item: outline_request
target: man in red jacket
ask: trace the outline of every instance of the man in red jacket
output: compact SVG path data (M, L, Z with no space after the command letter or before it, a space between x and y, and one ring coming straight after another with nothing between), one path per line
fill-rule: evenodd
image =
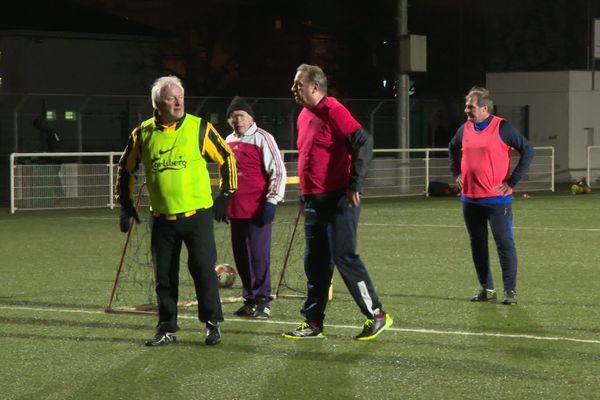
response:
M333 97L327 96L327 78L319 66L302 64L297 69L292 89L295 101L303 107L297 119L298 138L297 143L299 154L298 164L301 192L301 199L304 213L306 246L304 263L308 282L307 298L301 310L305 320L294 330L282 334L286 338L294 339L315 338L324 338L323 327L329 287L336 265L354 300L366 318L362 332L356 336L356 340L372 340L393 323L392 317L384 311L368 273L356 251L361 191L372 156L372 138L353 117L347 109Z

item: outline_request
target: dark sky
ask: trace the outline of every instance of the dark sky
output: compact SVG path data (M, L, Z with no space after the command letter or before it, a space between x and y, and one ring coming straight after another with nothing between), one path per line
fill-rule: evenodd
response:
M336 95L348 97L391 98L394 94L390 84L386 89L382 85L383 80L394 82L397 56L396 43L397 0L350 1L346 0L307 0L302 2L274 0L195 0L136 0L120 1L98 0L72 0L155 28L176 33L181 37L180 43L169 51L191 91L201 95L289 96L289 88L296 66L304 62L320 64L328 75ZM410 33L428 36L428 72L410 74L416 89L415 97L461 96L472 84L485 84L485 72L588 69L589 18L600 18L600 0L409 0L408 20Z
M474 83L484 83L485 72L587 69L587 48L589 44L588 17L598 16L598 0L506 0L468 1L458 0L430 1L416 1L409 14L411 31L427 34L430 45L429 64L431 73L428 82L429 90L436 86L445 86L446 75L457 82L449 89L462 90Z

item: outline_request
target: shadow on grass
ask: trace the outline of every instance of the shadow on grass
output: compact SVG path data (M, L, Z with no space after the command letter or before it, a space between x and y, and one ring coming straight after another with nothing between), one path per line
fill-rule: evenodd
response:
M135 339L119 337L102 337L80 336L71 336L59 335L41 334L19 333L10 333L4 332L0 334L0 338L21 339L21 340L50 341L63 342L67 341L80 342L107 342L129 344L138 343L142 344L144 342L140 339Z
M444 296L432 294L399 293L398 293L380 292L379 295L382 299L391 298L396 298L400 299L403 298L420 299L437 300L459 302L467 303L470 302L470 296L466 295L462 297L448 296ZM530 306L549 306L572 307L595 308L600 308L600 303L588 303L566 302L564 298L557 299L556 301L539 301L528 299L524 296L519 303L519 305L515 305L512 307L520 307L522 304ZM500 300L496 303L490 301L490 304L496 304L500 305Z
M139 330L148 329L149 325L133 324L124 324L120 319L113 322L82 321L78 320L48 319L25 318L16 317L0 317L0 324L25 325L37 325L46 327L51 326L60 328L73 327L93 328L102 329L116 329Z
M23 307L60 308L66 308L71 309L75 308L83 310L97 311L102 310L107 306L105 305L101 305L69 303L48 302L42 301L37 301L21 300L15 299L11 297L0 297L0 305L8 306Z
M269 350L265 346L258 347L249 341L234 338L233 335L250 335L255 336L257 332L235 331L223 331L223 342L218 346L205 346L203 329L196 332L188 330L184 333L180 333L176 344L162 347L167 348L202 348L213 349L227 353L234 352L252 354L263 354L271 352L280 355L282 349L277 346ZM132 344L141 348L160 350L144 346L144 341L152 336L151 327L142 327L150 332L145 335L141 333L139 338L112 336L94 336L70 335L64 330L59 334L26 333L22 332L17 333L5 332L0 333L0 338L7 339L34 341L92 343L109 343ZM260 332L263 336L287 342L296 342L289 344L297 346L291 353L297 358L315 361L323 360L323 353L319 351L327 340L323 339L306 341L299 342L281 338L281 332ZM327 335L331 338L336 338L336 335Z

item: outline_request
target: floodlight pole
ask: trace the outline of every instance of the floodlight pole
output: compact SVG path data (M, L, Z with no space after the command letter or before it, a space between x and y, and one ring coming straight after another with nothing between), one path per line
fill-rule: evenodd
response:
M594 92L595 88L596 59L598 58L598 52L596 48L599 44L598 41L598 37L600 34L600 19L592 19L591 23L592 27L591 31L591 45L589 50L590 56L588 59L588 63L591 68L591 90Z
M397 44L398 48L397 69L397 83L396 87L397 109L397 140L398 148L405 149L410 147L410 138L409 133L410 129L409 120L409 75L405 73L401 70L401 64L400 60L408 55L401 53L400 48L401 39L408 34L408 0L398 0L397 19Z
M397 147L400 149L408 149L410 146L410 130L409 115L410 111L409 100L409 77L407 73L404 73L402 66L404 60L411 55L403 54L401 45L403 38L407 36L408 32L408 0L398 0L397 19L397 43L398 55L396 64L397 68L396 100L397 102ZM397 156L400 164L400 173L398 177L398 185L402 193L409 192L409 170L408 166L409 158L409 153L401 151Z

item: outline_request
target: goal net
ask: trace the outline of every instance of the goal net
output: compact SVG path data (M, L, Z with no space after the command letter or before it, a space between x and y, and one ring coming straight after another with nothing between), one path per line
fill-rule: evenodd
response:
M150 215L147 207L138 207L141 224L133 223L130 230L125 236L123 247L106 312L156 312L156 302L154 272L150 248L150 230L149 221ZM272 292L275 297L295 297L304 296L306 291L306 280L303 264L304 238L303 221L296 202L279 204L272 230L271 265ZM230 228L228 224L214 222L214 231L217 250L217 264L229 264L235 268L231 242ZM193 283L187 269L187 251L184 244L181 254L180 261L179 307L191 307L197 304ZM232 302L243 301L241 279L237 276L233 286L228 288L220 288L221 302ZM147 195L143 186L138 193L138 204L145 204L144 199Z

